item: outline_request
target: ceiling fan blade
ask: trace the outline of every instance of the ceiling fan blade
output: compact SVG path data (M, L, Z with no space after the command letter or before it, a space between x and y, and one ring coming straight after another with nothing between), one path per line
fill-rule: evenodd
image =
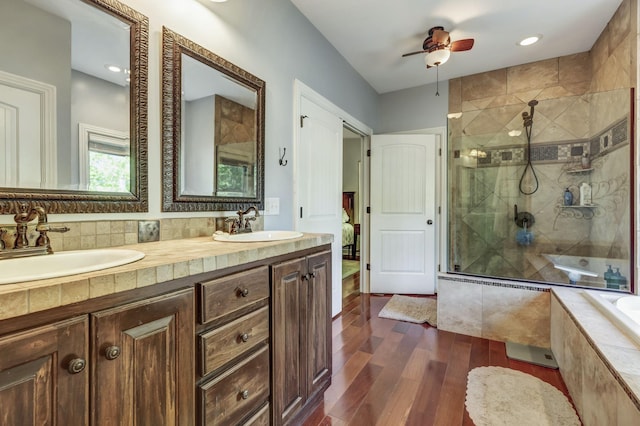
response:
M402 57L406 57L409 56L423 53L427 53L427 51L425 50L420 50L422 51L417 51L403 54Z
M473 47L474 43L474 39L463 39L461 40L457 40L452 42L450 46L450 50L453 52L461 51L465 51L469 50Z
M448 32L443 30L438 29L433 31L432 39L434 43L441 44L447 44L449 39L449 34Z

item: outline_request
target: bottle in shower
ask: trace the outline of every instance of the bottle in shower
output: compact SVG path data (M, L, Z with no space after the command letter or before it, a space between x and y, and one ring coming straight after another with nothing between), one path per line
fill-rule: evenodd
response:
M591 185L585 182L583 182L580 186L580 205L584 206L588 206L592 205L592 192Z
M573 202L573 195L569 189L570 188L566 188L564 192L563 198L565 207L566 206L571 206Z

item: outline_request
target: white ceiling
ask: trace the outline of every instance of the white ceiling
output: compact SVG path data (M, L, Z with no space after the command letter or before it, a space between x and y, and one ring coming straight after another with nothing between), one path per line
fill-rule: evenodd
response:
M473 37L476 43L470 52L453 52L448 62L438 69L440 81L491 70L590 50L596 40L621 3L621 0L365 0L290 0L379 94L436 82L436 69L426 70L422 54L401 58L402 53L420 50L429 28L442 25L450 33L451 41ZM542 40L529 47L517 46L517 42L528 35L542 34Z

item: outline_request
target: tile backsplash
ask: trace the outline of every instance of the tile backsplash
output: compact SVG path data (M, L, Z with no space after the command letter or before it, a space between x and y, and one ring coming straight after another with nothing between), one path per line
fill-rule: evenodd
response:
M139 223L149 221L127 220L115 220L111 221L58 222L49 222L53 226L65 226L69 228L69 232L61 233L52 232L48 234L54 251L64 251L114 247L139 243L138 237ZM207 236L211 236L216 230L216 217L199 217L195 218L185 218L159 219L160 225L160 241ZM12 247L15 237L15 225L0 225L0 227L7 230L3 237L6 247ZM35 221L29 227L28 237L31 246L39 234L35 231ZM254 231L263 229L263 218L259 217L251 224Z

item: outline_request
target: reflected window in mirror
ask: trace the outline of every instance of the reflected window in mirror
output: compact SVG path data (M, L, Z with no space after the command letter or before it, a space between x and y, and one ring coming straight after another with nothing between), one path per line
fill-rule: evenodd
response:
M263 81L193 42L164 27L163 39L163 211L191 211L238 210L254 205L262 208L264 185L264 123L265 85Z
M14 213L16 203L25 202L41 205L52 213L111 212L147 211L147 173L146 169L148 18L116 0L4 0L0 17L0 43L3 53L0 57L0 111L6 131L0 143L0 151L7 153L0 161L5 172L0 174L0 213ZM101 173L94 173L93 183L89 181L90 169L99 169L98 156L103 167L118 167L119 183ZM94 140L84 131L88 128L99 128L105 135L115 135L116 145ZM104 179L111 180L109 184L97 182Z

